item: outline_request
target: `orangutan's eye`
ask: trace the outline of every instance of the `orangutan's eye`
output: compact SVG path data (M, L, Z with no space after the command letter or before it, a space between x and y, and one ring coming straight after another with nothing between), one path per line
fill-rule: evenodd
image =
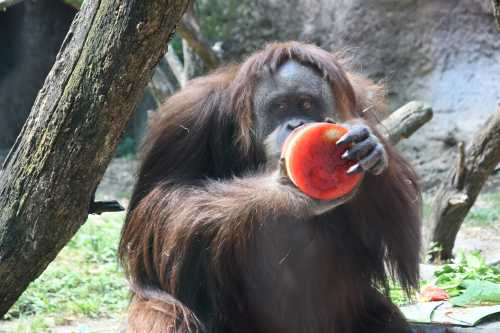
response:
M278 110L279 108L280 112L285 112L287 109L287 104L284 102L280 102L278 105Z
M301 108L305 111L307 112L312 110L312 101L308 98L303 98L301 102Z

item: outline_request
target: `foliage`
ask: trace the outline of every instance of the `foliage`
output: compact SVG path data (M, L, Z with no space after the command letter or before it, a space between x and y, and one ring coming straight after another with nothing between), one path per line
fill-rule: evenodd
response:
M63 0L63 2L77 9L79 9L83 3L83 0Z
M462 294L458 296L451 299L450 302L456 306L475 305L500 304L500 284L482 280L466 280L461 283L461 286L465 289Z
M118 145L116 150L115 153L115 157L128 157L134 155L136 152L136 147L137 143L135 138L131 136L125 136Z
M479 206L476 204L470 211L464 223L471 226L493 226L500 221L500 194L494 193L481 195L481 205Z
M182 38L177 34L176 33L172 39L171 38L170 44L172 47L175 53L181 62L182 63L184 63L183 51L182 42Z
M48 332L51 326L53 326L53 322L49 319L42 316L39 316L32 318L28 321L29 320L24 320L19 322L12 333L27 333L44 332Z
M116 254L122 222L124 217L124 213L114 213L101 216L90 216L87 222L79 231L40 277L31 284L8 313L5 319L24 318L35 315L34 319L30 319L31 331L38 331L33 328L47 325L47 321L41 318L56 315L62 317L66 316L111 317L121 314L127 306L128 300L128 288L122 271L117 261Z
M303 21L304 12L297 11L300 0L278 1L246 0L197 0L196 5L197 14L200 20L201 31L206 38L212 42L223 41L224 59L235 59L261 48L268 41L297 39L303 27L299 22ZM286 13L286 15L276 15L276 13Z
M389 296L393 303L397 305L404 305L410 303L411 300L409 300L405 292L398 283L392 282L390 286L390 289Z
M500 284L500 269L494 266L486 264L484 259L478 250L467 254L461 252L453 262L454 263L445 264L435 272L435 284L440 287L446 290L451 297L460 295L464 290L466 285L465 281L470 280L486 281L498 284Z
M230 36L230 25L242 14L249 14L248 9L247 1L233 0L200 0L196 2L196 10L200 19L201 30L206 37L211 40L226 39Z
M434 274L434 279L431 281L421 280L419 285L424 286L430 284L444 289L450 297L450 302L456 305L475 304L491 302L500 303L500 268L486 264L485 260L481 255L479 251L475 251L468 253L460 252L457 257L453 262L441 266ZM395 283L391 285L390 293L390 297L395 304L401 305L408 304L409 301L400 286Z

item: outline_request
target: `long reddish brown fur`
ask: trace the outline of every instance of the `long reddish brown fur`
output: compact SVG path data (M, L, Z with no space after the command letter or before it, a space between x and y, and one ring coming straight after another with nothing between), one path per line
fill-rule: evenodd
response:
M408 292L417 286L420 237L420 193L414 172L401 156L384 141L389 158L389 168L380 176L367 175L353 200L319 217L311 216L311 200L289 186L277 183L266 173L264 148L253 136L252 92L263 71L276 71L284 61L293 59L318 70L331 85L341 119L366 118L367 114L383 109L377 86L355 73L346 73L333 55L315 46L296 42L270 44L239 65L224 67L207 76L193 80L182 90L167 100L161 109L161 115L152 125L143 153L142 162L122 233L119 253L132 287L132 297L128 322L128 332L287 332L292 326L299 332L370 332L365 323L382 324L386 321L401 320L397 310L386 298L389 276L397 279ZM277 271L275 261L288 265L303 283L297 294L289 293L281 299L272 295L278 291L286 294L286 272ZM295 238L304 243L304 251L298 254L287 247ZM291 220L292 224L267 222L277 220Z

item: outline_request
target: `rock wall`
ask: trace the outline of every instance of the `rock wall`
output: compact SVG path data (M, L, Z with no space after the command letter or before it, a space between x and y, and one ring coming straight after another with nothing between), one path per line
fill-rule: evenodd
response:
M345 52L352 60L353 67L375 80L384 82L387 86L392 109L411 99L425 100L433 106L435 113L434 119L413 137L401 145L408 157L414 161L427 186L433 186L451 164L454 153L453 140L468 140L482 125L493 111L500 98L500 32L495 23L490 2L482 0L441 1L423 0L316 0L292 1L290 6L279 6L280 0L258 0L253 4L255 12L261 10L261 17L254 15L257 21L246 23L246 31L258 30L258 26L269 26L268 36L260 39L258 35L248 44L237 32L229 37L229 45L240 45L241 52L249 52L247 45L261 45L269 40L298 39L315 43L332 50Z
M224 57L229 61L238 60L270 41L295 39L312 42L332 51L342 51L351 58L353 68L386 85L392 109L409 100L418 99L426 101L436 110L434 119L409 140L400 145L408 157L413 160L428 187L436 184L452 163L455 140L469 140L495 109L495 105L500 99L500 31L495 24L490 1L482 0L301 0L198 0L199 13L204 33L214 41L223 40ZM0 31L5 32L4 47L0 49L0 148L7 149L15 138L51 65L75 11L57 1L40 0L15 6L0 14ZM140 109L151 108L150 103Z
M0 150L7 150L13 144L29 113L37 94L53 64L57 53L75 14L76 10L60 1L48 0L40 0L36 1L25 1L0 12Z

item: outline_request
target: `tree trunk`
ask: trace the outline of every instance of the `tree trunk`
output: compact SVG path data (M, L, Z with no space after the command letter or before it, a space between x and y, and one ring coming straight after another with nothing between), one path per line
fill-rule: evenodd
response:
M90 199L102 176L130 116L152 74L153 69L162 57L175 26L189 4L189 0L86 0L72 25L57 57L54 65L38 95L29 117L8 157L0 174L0 316L4 315L32 280L38 277L84 222L87 216Z
M430 253L432 262L437 262L452 258L452 252L457 234L463 221L476 199L487 178L491 175L495 167L500 161L500 104L498 104L496 113L488 120L483 129L474 139L467 152L464 152L463 143L458 144L459 152L456 166L451 171L446 181L442 184L433 201L434 205L432 215L432 240Z

